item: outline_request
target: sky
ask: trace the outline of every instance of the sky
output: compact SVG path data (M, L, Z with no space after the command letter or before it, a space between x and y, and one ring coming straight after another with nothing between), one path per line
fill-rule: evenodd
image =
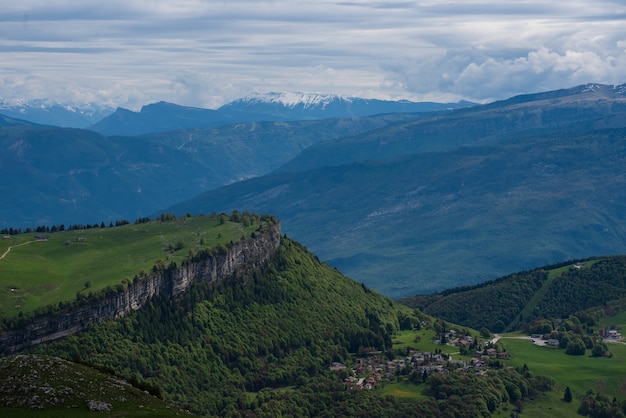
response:
M6 101L47 99L70 104L93 103L133 109L162 100L188 106L212 108L252 93L281 92L310 92L379 99L448 102L463 100L486 102L520 94L565 88L587 83L626 84L626 3L622 0L597 1L593 0L544 1L508 0L391 1L373 0L352 1L250 0L18 0L0 4L0 98Z

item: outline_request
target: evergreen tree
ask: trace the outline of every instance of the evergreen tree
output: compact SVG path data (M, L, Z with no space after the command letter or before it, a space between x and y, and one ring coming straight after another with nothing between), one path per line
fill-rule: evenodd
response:
M572 394L570 389L568 385L565 389L563 400L568 403L571 403L572 401Z

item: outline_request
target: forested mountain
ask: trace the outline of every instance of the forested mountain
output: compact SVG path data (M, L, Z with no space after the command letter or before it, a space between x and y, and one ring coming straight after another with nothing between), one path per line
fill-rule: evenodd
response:
M320 263L302 245L285 238L268 265L259 270L238 271L233 278L210 283L198 282L176 299L156 298L145 308L122 320L103 323L57 342L41 346L35 351L56 356L80 358L98 364L111 367L123 374L160 387L165 398L188 407L194 412L214 416L224 416L239 408L243 409L268 408L261 400L272 391L262 392L263 388L278 388L294 385L307 385L308 379L321 375L333 361L345 361L350 354L365 349L383 350L391 348L391 336L398 328L397 313L391 301ZM310 404L298 408L325 408L323 404ZM259 392L258 397L250 397L245 392ZM304 401L307 396L305 391L300 397ZM289 408L291 403L277 407ZM295 409L289 413L300 415Z
M571 314L598 308L594 319L593 310L582 315L591 319L590 326L602 316L612 314L611 302L620 302L623 309L626 292L626 256L612 256L587 259L539 268L510 275L491 281L472 286L459 287L428 295L419 295L401 300L407 305L421 309L430 314L446 320L479 329L485 327L495 332L520 329L530 330L532 324L543 319L568 318Z
M34 126L30 123L8 118L0 119L0 177L11 180L0 184L4 202L0 209L0 227L33 227L44 224L87 223L142 217L164 207L194 196L201 192L240 180L261 175L275 169L313 143L378 128L410 116L404 115L390 115L377 117L291 122L258 122L203 129L184 130L136 137L104 137L92 131L44 126Z
M37 124L30 122L25 120L12 118L8 116L0 114L0 128L2 127L23 126L37 126Z

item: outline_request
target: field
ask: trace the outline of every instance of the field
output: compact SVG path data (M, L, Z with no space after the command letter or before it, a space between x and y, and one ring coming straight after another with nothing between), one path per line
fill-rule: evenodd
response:
M590 388L612 397L624 398L626 394L626 345L619 343L610 343L609 348L613 354L613 358L591 358L588 351L586 356L575 356L565 355L564 351L546 347L541 347L534 345L527 340L511 339L501 339L505 346L513 355L507 364L514 366L522 366L526 364L535 375L548 375L554 377L564 389L568 385L572 391L574 399L581 398Z
M626 344L621 342L610 343L609 348L613 356L609 358L592 358L588 349L586 356L574 356L566 355L563 350L535 345L528 339L519 338L521 333L503 335L499 341L511 355L511 359L504 361L505 366L521 367L525 364L534 375L547 375L553 377L559 385L555 391L541 394L539 398L532 402L525 402L523 415L539 418L576 416L581 397L590 389L621 401L626 398ZM432 330L402 331L395 336L393 341L395 349L405 349L409 347L423 351L433 351L438 348L444 352L453 354L454 358L468 359L468 356L461 356L455 347L435 345L431 342L434 335ZM383 395L392 395L400 401L418 400L423 398L424 386L412 384L400 379L397 383L389 383L379 389ZM610 318L605 318L602 322L620 327L626 322L626 314L623 313ZM570 387L573 395L573 402L567 404L562 400L565 387ZM495 417L509 417L514 408L510 406ZM421 336L421 341L415 342L415 335Z
M125 279L131 279L142 271L149 272L155 264L162 262L167 265L172 261L178 263L193 251L239 240L243 236L249 237L259 224L244 227L243 223L225 222L217 216L181 217L171 221L159 221L110 227L46 233L47 240L38 240L35 233L26 233L0 239L0 318L14 317L21 313L29 313L46 306L73 300L80 294L86 295L120 283Z

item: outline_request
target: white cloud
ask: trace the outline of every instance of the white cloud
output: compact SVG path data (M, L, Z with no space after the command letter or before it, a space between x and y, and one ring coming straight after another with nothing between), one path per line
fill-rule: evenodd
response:
M621 1L501 1L495 0L447 2L431 1L283 1L122 0L99 1L23 0L0 5L0 97L55 98L60 101L97 101L134 108L160 99L193 106L214 107L252 91L313 91L372 97L435 100L465 99L478 100L502 98L518 93L567 87L587 82L626 83L626 8Z

